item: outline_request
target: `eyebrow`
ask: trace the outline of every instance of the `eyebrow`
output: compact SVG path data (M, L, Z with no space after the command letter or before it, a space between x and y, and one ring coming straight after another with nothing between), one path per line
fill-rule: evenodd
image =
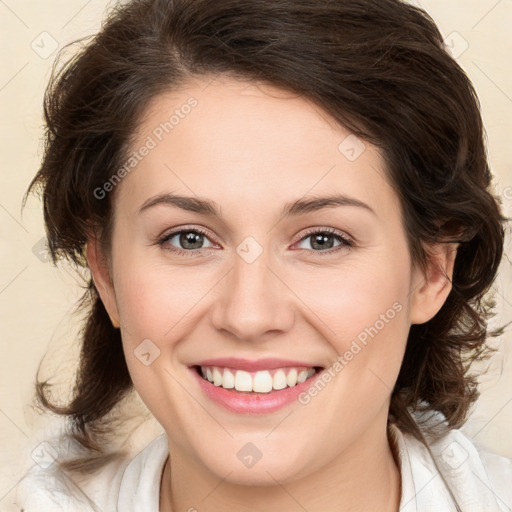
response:
M357 199L341 194L322 197L301 198L285 204L281 213L281 217L297 216L329 207L346 206L358 207L368 211L376 216L375 211L367 204ZM208 215L222 219L223 217L221 213L219 205L213 201L206 199L197 197L181 196L167 193L154 196L145 201L139 210L139 214L148 209L157 205L171 205L187 211Z

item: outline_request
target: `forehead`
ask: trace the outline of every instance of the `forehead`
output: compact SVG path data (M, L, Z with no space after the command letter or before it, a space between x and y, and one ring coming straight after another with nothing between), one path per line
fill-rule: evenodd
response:
M178 137L192 148L194 142L207 149L208 143L219 150L230 142L229 153L233 159L247 151L249 147L265 146L266 150L259 155L262 159L268 154L277 155L278 146L289 160L294 155L310 153L313 146L320 148L321 140L328 143L325 137L340 129L336 121L308 99L298 94L278 88L272 85L231 78L226 76L196 78L180 88L153 98L145 112L138 131L139 138L152 133L159 143L172 145ZM309 138L310 144L297 146L295 142Z
M384 209L397 210L397 198L386 177L385 164L378 149L358 139L315 104L303 96L266 84L238 80L224 76L196 78L177 89L153 98L141 119L136 136L131 145L131 153L140 153L145 146L149 147L123 180L121 193L139 205L152 194L171 192L208 197L217 202L261 208L272 205L272 197L281 205L305 194L346 193L364 201L380 205Z

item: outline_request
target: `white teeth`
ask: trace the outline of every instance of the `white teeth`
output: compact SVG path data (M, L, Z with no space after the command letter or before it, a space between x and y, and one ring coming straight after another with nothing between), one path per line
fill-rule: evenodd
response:
M235 386L234 386L237 391L252 391L252 379L251 375L247 372L241 370L237 370L235 376Z
M296 385L297 383L297 371L294 367L288 374L286 379L287 381L287 385L290 387L292 387Z
M308 375L308 371L306 370L304 370L299 373L297 378L297 382L300 383L304 382L307 379Z
M253 391L262 393L266 393L271 391L273 387L273 379L268 371L258 371L255 376L253 380Z
M232 372L228 369L224 369L222 385L225 389L231 389L235 387L235 378Z
M274 374L273 379L273 383L272 385L273 389L278 390L283 389L287 387L287 380L285 372L281 369L280 369Z
M218 368L214 368L213 371L213 382L215 386L219 386L221 385L223 380L223 376L220 372Z
M313 368L308 369L286 368L275 370L272 375L270 371L264 370L251 374L251 373L241 370L232 371L228 368L208 367L201 367L201 373L204 378L216 386L220 386L226 389L236 389L237 391L263 393L268 393L274 390L279 390L289 387L293 387L299 383L303 382L316 373Z

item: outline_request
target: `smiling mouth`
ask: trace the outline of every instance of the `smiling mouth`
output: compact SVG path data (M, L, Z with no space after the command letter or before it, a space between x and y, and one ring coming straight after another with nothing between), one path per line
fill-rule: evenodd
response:
M266 394L292 387L302 383L311 378L324 368L320 367L294 367L278 368L253 372L249 372L232 368L228 368L215 366L194 366L194 368L201 378L209 382L215 386L236 392L251 394Z

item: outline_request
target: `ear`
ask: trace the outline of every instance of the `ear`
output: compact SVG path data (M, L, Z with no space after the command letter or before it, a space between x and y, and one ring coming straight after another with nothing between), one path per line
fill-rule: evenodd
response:
M426 272L419 268L415 268L413 275L413 285L411 293L410 312L410 318L411 324L422 324L434 317L444 304L452 288L453 271L457 250L458 244L454 243L440 243L428 246L428 258Z
M108 261L101 248L100 241L96 235L91 235L86 244L86 256L93 280L95 286L105 307L113 325L116 329L120 327L119 316L114 287L109 268Z

